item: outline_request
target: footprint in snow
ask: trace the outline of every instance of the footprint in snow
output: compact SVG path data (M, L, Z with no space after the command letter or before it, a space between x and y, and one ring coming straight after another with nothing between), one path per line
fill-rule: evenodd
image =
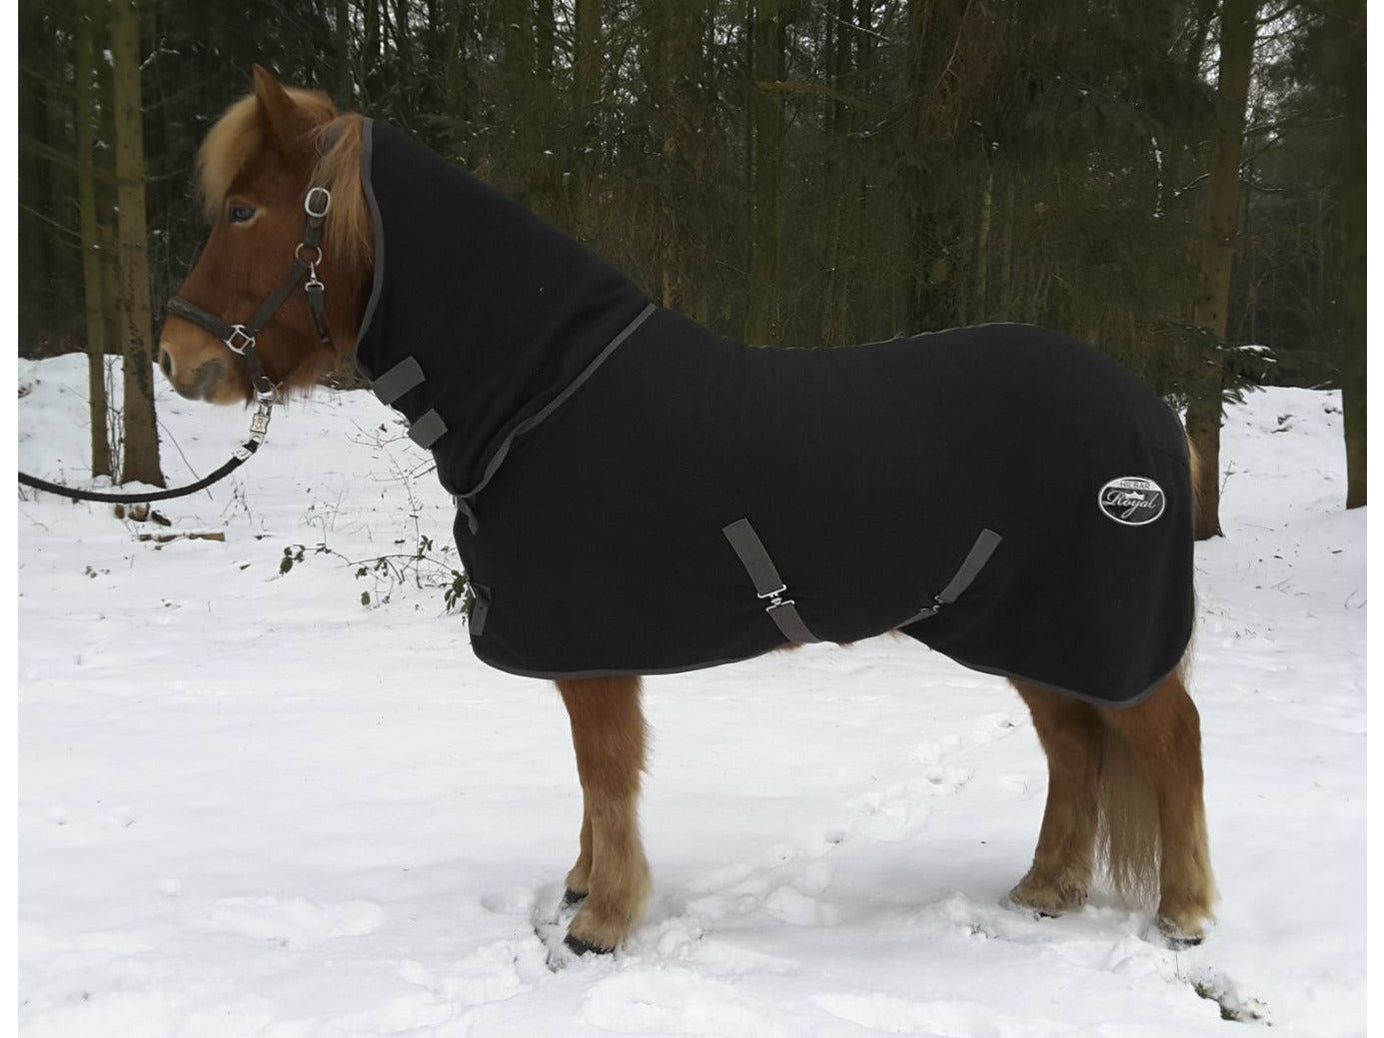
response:
M546 958L531 940L505 939L478 948L458 961L448 964L440 971L435 971L414 960L402 960L396 969L400 977L422 989L430 995L453 1005L475 1006L508 999L531 989L549 973Z
M251 939L268 941L280 946L311 946L342 937L364 936L379 930L385 919L385 911L376 903L360 900L332 903L301 897L250 896L216 901L202 915L201 925L214 931L233 934Z
M597 982L588 990L582 1009L583 1020L592 1026L630 1034L669 1034L716 1035L731 1038L787 1038L790 1032L770 1015L782 1012L776 1007L765 1007L765 1012L739 988L678 967L634 967Z
M1039 1038L1045 1035L1069 1034L1071 1026L1028 1016L1020 1017L998 1013L993 1007L973 1002L956 1000L917 1001L875 992L867 993L831 993L815 995L812 1000L815 1005L834 1017L867 1029L886 1033L940 1036L947 1038Z

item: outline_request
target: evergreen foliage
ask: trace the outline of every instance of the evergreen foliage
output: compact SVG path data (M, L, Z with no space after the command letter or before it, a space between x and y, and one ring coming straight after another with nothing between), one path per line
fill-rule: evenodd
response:
M1232 378L1335 382L1356 317L1348 293L1363 274L1363 241L1349 236L1363 218L1363 100L1352 110L1355 78L1363 84L1363 5L1345 0L1296 0L1261 11L1243 173L1246 186L1230 307L1229 343L1265 343L1281 363L1263 364L1193 331L1197 240L1213 150L1220 2L1209 0L499 0L250 0L232 5L159 0L141 5L151 296L166 299L189 267L204 234L195 197L194 152L213 119L247 88L252 63L404 127L582 239L626 272L657 302L683 310L720 332L757 341L822 347L983 321L1020 320L1068 331L1118 356L1167 394L1184 392L1190 357L1218 357ZM23 0L20 13L20 340L31 353L85 347L75 94L76 12L87 0ZM114 191L102 38L97 37L94 131L99 226L109 228Z

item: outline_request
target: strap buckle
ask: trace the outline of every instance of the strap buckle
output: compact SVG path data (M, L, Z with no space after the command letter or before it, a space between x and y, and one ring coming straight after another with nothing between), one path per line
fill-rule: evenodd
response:
M329 209L331 201L331 194L329 190L320 186L314 186L309 189L304 200L304 209L308 216L318 220L325 217ZM316 199L317 204L313 205Z
M255 347L256 341L255 336L248 333L242 324L231 325L232 330L230 335L223 340L224 344L233 352L243 356L247 348Z
M777 589L758 594L756 597L762 600L769 598L770 602L765 608L766 613L771 613L778 608L795 605L795 600L791 598L786 599L782 597L787 591L786 584L781 584Z

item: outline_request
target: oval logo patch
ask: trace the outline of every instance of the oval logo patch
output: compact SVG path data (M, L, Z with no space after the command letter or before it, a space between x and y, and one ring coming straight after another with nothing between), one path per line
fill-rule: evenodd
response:
M1111 480L1102 487L1098 496L1099 507L1109 518L1121 524L1134 526L1145 525L1156 520L1163 514L1166 503L1165 495L1161 487L1151 479L1129 476Z

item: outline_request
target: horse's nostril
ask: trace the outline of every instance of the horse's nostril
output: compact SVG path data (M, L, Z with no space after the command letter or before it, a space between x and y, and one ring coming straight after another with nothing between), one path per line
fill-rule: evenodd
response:
M165 376L172 378L173 364L170 353L165 349L160 349L159 356L159 365Z

